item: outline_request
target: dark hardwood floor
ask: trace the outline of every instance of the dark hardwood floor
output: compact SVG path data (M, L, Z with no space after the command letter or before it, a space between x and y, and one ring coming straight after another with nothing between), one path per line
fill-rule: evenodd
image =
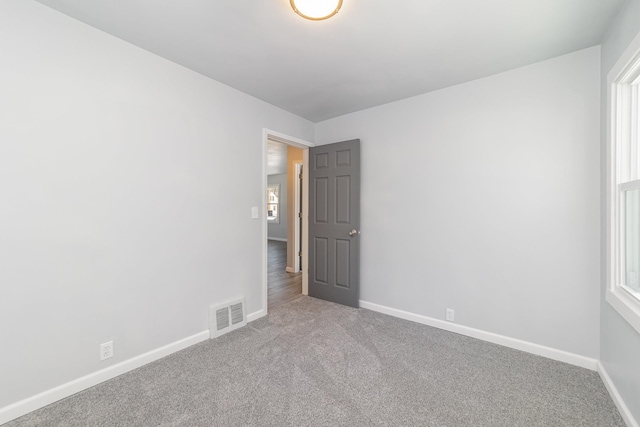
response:
M302 273L286 273L287 259L287 243L278 241L268 240L268 309L272 308L293 300L301 296L302 284Z

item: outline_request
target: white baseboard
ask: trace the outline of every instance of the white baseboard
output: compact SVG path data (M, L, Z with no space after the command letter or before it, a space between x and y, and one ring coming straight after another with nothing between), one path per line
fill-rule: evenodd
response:
M548 347L432 318L360 300L360 307L407 320L435 327L530 353L593 370L597 370L628 427L640 427L623 400L605 369L599 361L587 357ZM106 368L48 390L0 409L0 425L8 422L26 414L125 373L208 339L210 331L206 330ZM247 315L247 323L256 320L266 315L266 311L262 309Z
M605 368L599 360L597 363L597 370L603 382L623 419L628 427L640 427L639 423L635 419L633 415L625 403Z
M268 240L279 241L283 242L287 242L288 240L285 238L268 237Z
M206 330L156 349L100 370L12 404L0 409L0 425L38 409L120 375L203 341L209 339L209 330Z
M567 363L595 371L599 362L595 359L537 344L484 331L442 320L400 310L364 301L360 300L360 307L396 317L460 334L500 345Z
M267 315L266 311L263 309L262 309L247 315L247 322L251 322Z
M191 336L164 346L87 375L38 394L2 408L0 408L0 425L20 417L50 404L130 371L198 343L209 339L210 331L206 330ZM265 316L267 312L263 309L247 315L247 322L251 322Z

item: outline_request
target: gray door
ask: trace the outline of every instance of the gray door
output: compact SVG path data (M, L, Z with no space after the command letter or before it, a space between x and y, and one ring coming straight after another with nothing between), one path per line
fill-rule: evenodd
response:
M360 239L359 235L360 217L360 140L353 140L310 148L309 155L309 295L318 298L354 307L359 307L359 259Z

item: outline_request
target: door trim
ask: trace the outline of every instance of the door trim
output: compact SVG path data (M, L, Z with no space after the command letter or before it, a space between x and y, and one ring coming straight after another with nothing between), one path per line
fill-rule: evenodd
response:
M263 128L262 153L263 160L262 181L262 189L266 189L267 185L267 148L268 140L279 142L299 148L303 149L303 168L308 171L309 152L308 148L316 146L311 142L307 141L265 128ZM261 317L267 314L268 310L267 253L268 227L265 213L261 214L262 222L262 243L263 247L262 254L262 310ZM303 246L302 250L303 254L303 266L308 266L308 211L309 201L308 192L303 192L302 208L303 210ZM302 271L302 295L308 295L308 267ZM266 191L263 190L261 198L262 208L266 207ZM303 186L308 189L308 173L303 173Z
M295 175L294 179L295 179L294 209L296 217L294 219L294 245L295 249L294 253L297 254L302 251L300 238L302 231L305 227L301 227L298 217L303 212L302 208L303 206L300 194L301 189L305 187L303 185L300 181L299 176L304 166L303 162L295 162L294 165ZM301 271L301 257L297 255L294 258L294 273L297 273Z

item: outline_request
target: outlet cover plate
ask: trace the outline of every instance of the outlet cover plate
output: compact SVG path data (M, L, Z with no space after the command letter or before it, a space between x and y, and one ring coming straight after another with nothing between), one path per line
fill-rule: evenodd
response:
M114 352L113 341L111 341L101 344L100 349L100 360L104 360L113 357Z
M449 321L453 322L455 317L455 311L452 309L446 309L446 320Z

